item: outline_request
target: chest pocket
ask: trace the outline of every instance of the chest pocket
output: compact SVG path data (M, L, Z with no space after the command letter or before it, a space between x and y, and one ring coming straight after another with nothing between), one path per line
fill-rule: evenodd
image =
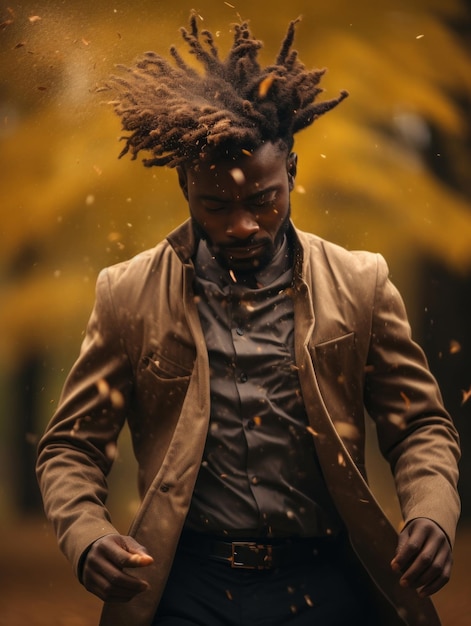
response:
M316 371L323 377L337 381L338 384L342 384L346 377L352 375L352 368L355 362L355 350L356 344L354 331L349 333L317 344L310 344L309 348L312 359L316 367Z
M178 362L175 360L156 352L142 358L141 363L141 368L147 369L158 378L168 380L185 378L190 376L193 366L193 361L189 359L185 362Z
M308 348L323 391L324 399L330 410L335 416L341 419L355 419L363 415L363 391L364 367L357 346L356 336L354 332L350 332L344 335L316 344L311 344Z
M189 358L185 361L179 363L158 352L154 352L140 359L136 380L136 394L135 398L140 419L144 419L155 423L155 429L164 419L166 423L175 422L179 414L189 385L194 361Z

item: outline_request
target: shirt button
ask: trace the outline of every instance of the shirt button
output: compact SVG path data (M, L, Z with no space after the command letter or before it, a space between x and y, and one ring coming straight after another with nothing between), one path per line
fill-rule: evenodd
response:
M247 426L249 430L251 430L255 428L255 421L253 419L249 419L247 423Z
M242 328L238 327L237 329L236 327L236 332L239 336L243 336L244 334L244 330Z
M244 383L247 382L248 378L248 375L244 372L242 373L241 373L239 378L240 382Z
M255 476L251 478L251 482L253 485L257 485L259 482L259 478Z

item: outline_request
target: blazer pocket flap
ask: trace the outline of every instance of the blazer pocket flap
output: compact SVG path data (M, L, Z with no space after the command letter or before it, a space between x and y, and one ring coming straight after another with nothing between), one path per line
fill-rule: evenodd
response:
M341 336L313 345L309 346L311 357L319 370L324 373L336 376L342 376L349 372L351 373L356 361L356 339L355 334L353 331Z
M180 363L177 363L169 358L157 353L142 357L141 364L142 368L151 372L161 379L166 379L187 378L191 376L192 370L192 365L188 367Z

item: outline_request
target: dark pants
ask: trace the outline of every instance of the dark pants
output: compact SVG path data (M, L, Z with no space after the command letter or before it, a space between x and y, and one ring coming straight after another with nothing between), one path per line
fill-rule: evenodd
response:
M230 565L199 556L180 548L178 552L153 626L378 626L378 621L374 618L372 603L365 590L337 552L320 555L307 562L271 570L248 570L232 569Z

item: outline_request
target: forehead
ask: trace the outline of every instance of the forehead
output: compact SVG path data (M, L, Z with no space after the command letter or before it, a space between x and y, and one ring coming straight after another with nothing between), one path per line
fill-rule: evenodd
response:
M202 160L187 169L189 181L195 190L216 192L220 195L230 194L239 191L246 191L250 193L255 193L259 190L281 183L285 179L287 158L287 150L274 143L266 143L253 152L241 151L240 156L232 159L223 159L219 158Z

